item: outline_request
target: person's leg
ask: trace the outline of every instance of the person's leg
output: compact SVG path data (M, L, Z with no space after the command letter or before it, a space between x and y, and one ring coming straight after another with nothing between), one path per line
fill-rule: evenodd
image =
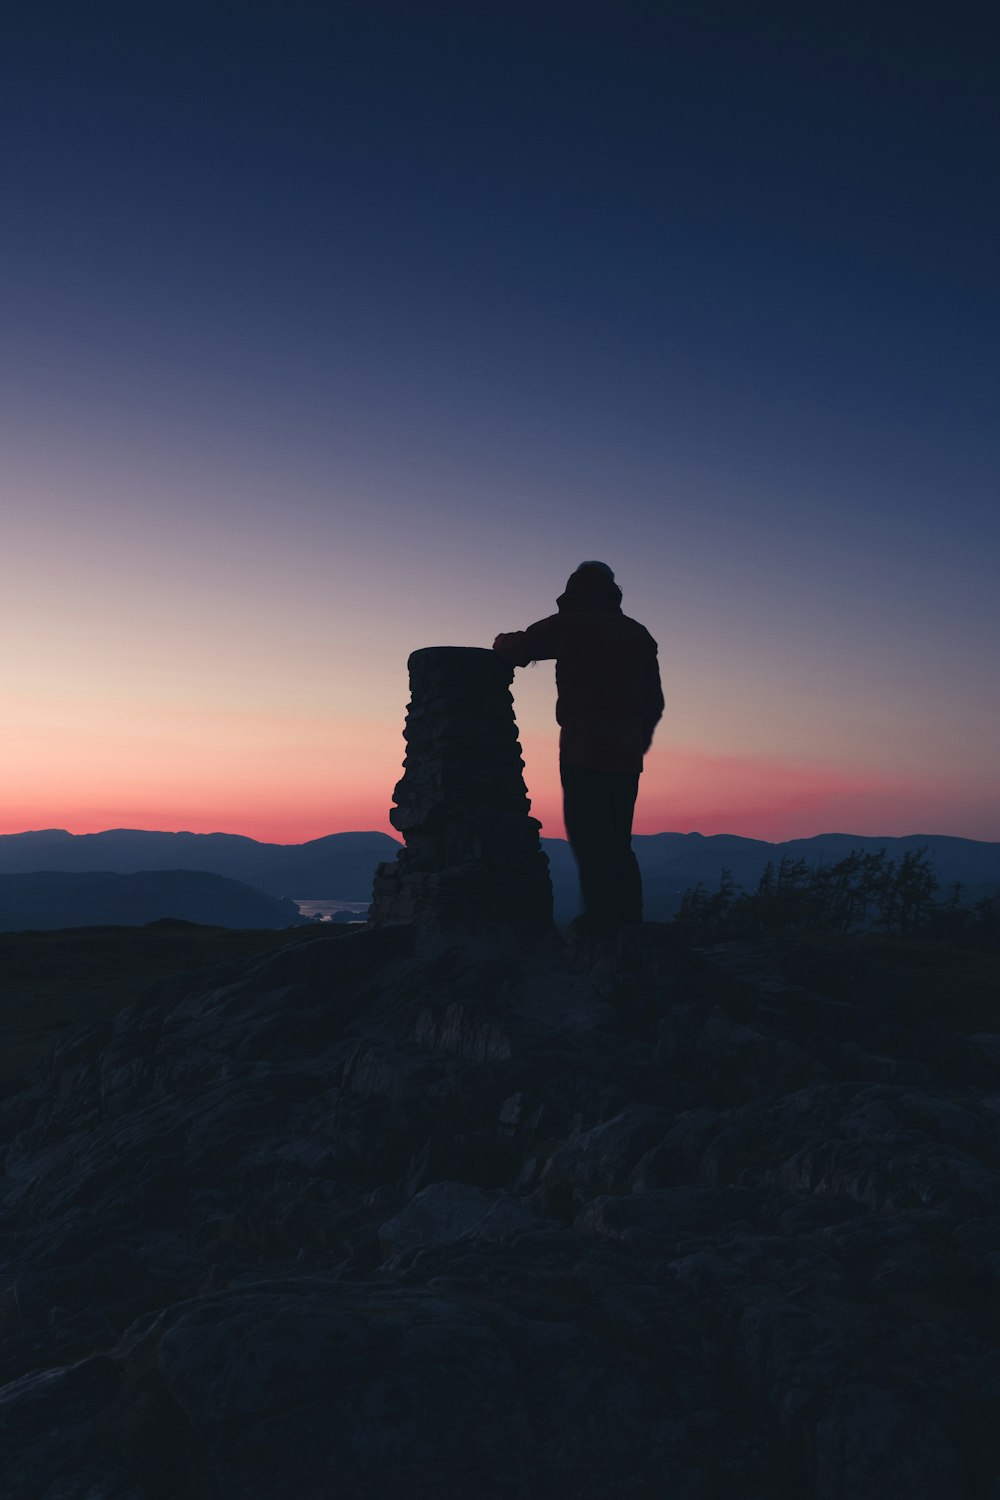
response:
M566 834L577 865L582 909L581 920L584 927L589 928L598 915L599 891L595 880L600 861L599 836L594 824L592 782L586 769L561 762L560 769L563 792L563 805Z
M607 791L608 811L607 865L611 889L608 896L609 909L616 926L642 922L643 901L641 875L631 841L633 817L639 782L639 773L613 773L607 774L615 779Z
M638 773L593 770L562 763L561 770L564 793L564 814L567 836L578 865L585 926L596 931L616 931L622 924L641 921L642 911L641 877L631 846L631 826L638 785Z

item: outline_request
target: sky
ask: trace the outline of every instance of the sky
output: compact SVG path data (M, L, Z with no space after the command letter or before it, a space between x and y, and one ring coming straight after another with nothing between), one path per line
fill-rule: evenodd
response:
M667 708L642 777L635 830L725 832L775 840L828 832L941 833L1000 841L998 643L998 124L986 9L689 4L325 3L59 6L41 2L7 23L0 69L0 558L0 829L137 827L229 831L286 843L387 822L401 769L409 651L432 644L481 645L546 615L580 560L602 558L616 570L626 610L657 638ZM546 835L562 836L552 663L519 670L513 687L530 796Z

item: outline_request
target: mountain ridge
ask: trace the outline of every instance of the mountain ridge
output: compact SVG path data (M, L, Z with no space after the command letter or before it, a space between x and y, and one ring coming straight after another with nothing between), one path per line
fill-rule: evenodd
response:
M186 868L236 879L270 896L358 901L370 897L375 866L394 857L404 845L390 835L374 830L349 830L294 844L274 844L220 831L207 834L136 829L111 829L92 834L73 835L66 830L35 830L0 836L0 874L25 874L42 869L82 873L117 873ZM837 860L855 848L886 851L892 858L914 848L927 847L942 886L959 881L975 894L989 894L1000 887L1000 843L948 835L879 836L832 833L773 843L730 834L675 833L634 834L633 845L643 878L647 916L661 921L673 915L684 889L700 883L713 888L726 867L737 885L754 887L768 862L800 858L811 864ZM566 840L546 837L540 840L550 862L557 921L569 920L576 908L576 869Z

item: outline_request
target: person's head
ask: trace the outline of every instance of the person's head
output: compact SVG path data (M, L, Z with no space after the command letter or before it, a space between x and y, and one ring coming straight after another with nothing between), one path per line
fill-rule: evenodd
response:
M606 576L609 580L614 581L614 573L610 566L604 562L591 560L582 562L575 571L579 573L585 570L598 570Z
M565 591L558 601L560 607L591 608L616 608L620 606L622 598L621 590L615 581L613 570L603 561L589 560L581 563L570 576Z

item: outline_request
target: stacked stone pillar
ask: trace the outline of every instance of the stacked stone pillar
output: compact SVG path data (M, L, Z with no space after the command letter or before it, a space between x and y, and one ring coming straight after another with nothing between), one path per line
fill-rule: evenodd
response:
M492 651L477 648L437 647L415 651L408 660L411 698L406 717L404 775L395 788L390 820L407 845L393 862L378 865L369 917L377 925L413 922L436 928L500 926L542 932L552 927L552 893L547 859L540 847L538 820L531 818L510 688L514 669Z

